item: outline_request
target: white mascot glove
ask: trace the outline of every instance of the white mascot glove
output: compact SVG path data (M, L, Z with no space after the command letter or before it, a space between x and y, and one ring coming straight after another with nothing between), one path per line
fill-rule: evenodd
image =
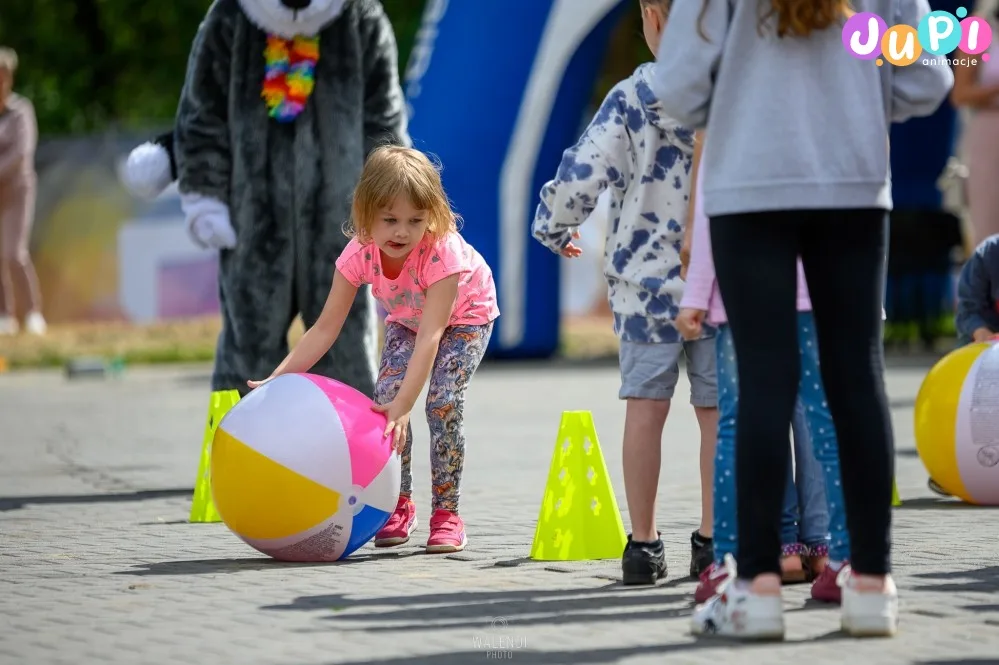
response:
M194 242L202 248L221 249L232 249L236 243L236 236L230 220L228 207L216 199L192 193L181 195L181 205L186 217L186 226L188 233Z
M153 142L146 142L133 149L129 155L122 169L120 176L123 183L129 192L139 198L147 200L155 199L172 181L170 156L166 149L160 144Z

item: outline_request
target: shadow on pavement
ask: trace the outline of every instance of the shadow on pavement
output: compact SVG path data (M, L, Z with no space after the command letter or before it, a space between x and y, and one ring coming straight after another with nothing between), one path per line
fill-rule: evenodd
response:
M673 618L688 615L690 594L670 594L656 593L657 589L620 592L617 584L593 589L528 589L504 591L471 592L354 599L348 596L335 594L299 597L286 605L267 605L260 609L276 611L303 611L332 610L332 614L323 618L330 621L369 624L362 629L374 632L466 628L482 628L571 623L631 619ZM682 607L664 608L663 603L681 603ZM344 610L362 610L357 613L343 613Z
M285 605L262 606L262 610L283 611L330 612L322 620L334 622L341 628L374 632L430 631L464 629L491 631L483 634L501 633L508 637L516 636L516 628L540 625L552 626L591 623L672 619L690 616L693 600L689 593L664 593L665 587L627 589L613 583L602 587L585 589L523 589L503 591L466 592L371 598L357 598L336 594L300 597Z
M974 612L985 613L995 613L999 614L999 604L986 604L984 605L967 605L962 607L962 609ZM997 661L997 665L999 665L999 661Z
M418 655L383 659L346 662L337 661L336 665L467 665L484 660L507 660L518 664L537 665L611 665L623 662L627 659L645 655L664 655L677 652L713 649L732 649L733 643L721 640L697 641L618 648L590 649L583 651L542 651L534 649L493 649L484 642L489 638L483 637L483 646L479 649L422 656ZM760 648L764 645L745 645L744 649Z
M151 500L193 495L193 488L178 488L176 489L148 490L120 493L71 495L30 496L14 497L0 497L0 512L22 509L27 505L46 505L124 502Z
M964 659L938 660L926 661L913 661L913 665L999 665L999 658L978 658L972 659L966 658Z
M913 590L924 591L933 591L951 593L987 593L992 594L999 593L999 566L992 566L973 570L966 571L923 573L914 575L913 577L928 580L946 580L941 584L929 584L917 587Z
M355 554L343 560L331 562L283 562L267 557L169 561L139 564L127 570L117 571L114 575L147 576L169 576L173 575L182 576L204 574L237 573L247 571L274 570L285 570L297 568L333 567L375 561L389 555L381 554Z
M904 499L901 505L894 508L896 510L987 510L996 507L974 505L960 500L956 498L932 497L919 497L911 499Z
M732 649L737 647L740 654L760 649L773 649L798 644L799 640L786 640L780 643L768 642L744 642L714 637L699 639L691 638L687 641L616 648L590 649L583 651L546 651L537 649L523 637L517 638L516 633L504 632L504 626L498 626L491 632L485 632L469 640L473 648L466 651L359 661L343 662L338 661L336 665L465 665L485 659L508 660L512 662L534 665L613 665L634 657L649 655L665 656L669 654L694 651L725 650L719 657L733 655ZM848 638L837 632L812 640L803 640L800 642L847 640ZM985 665L991 661L965 661L971 665ZM773 657L773 650L767 654L767 660ZM962 661L954 661L951 665L961 665ZM756 662L767 662L762 658Z

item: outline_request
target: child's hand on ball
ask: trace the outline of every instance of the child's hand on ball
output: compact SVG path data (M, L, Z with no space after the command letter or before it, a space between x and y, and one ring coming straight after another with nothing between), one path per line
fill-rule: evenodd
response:
M973 341L977 343L988 342L992 340L995 334L988 328L983 327L976 329L973 333Z
M392 436L392 449L401 454L406 443L411 409L394 401L383 405L373 405L372 410L386 415L388 422L383 436Z
M248 380L247 384L252 390L272 380L275 377L268 377L267 379L261 380Z

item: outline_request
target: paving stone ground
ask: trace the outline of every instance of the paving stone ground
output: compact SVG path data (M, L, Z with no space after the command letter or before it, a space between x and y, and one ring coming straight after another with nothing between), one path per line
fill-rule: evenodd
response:
M376 552L370 545L340 564L292 565L272 561L242 543L222 524L187 524L207 402L207 367L130 370L121 380L68 382L57 372L0 375L0 662L4 665L231 664L238 665L466 665L500 659L520 664L825 663L979 665L999 662L999 509L975 508L931 496L912 439L912 404L927 367L892 367L888 377L898 444L898 485L906 504L894 512L895 567L903 604L902 633L894 640L849 640L838 634L838 610L808 603L806 586L786 587L788 640L783 644L755 646L693 640L687 633L694 584L683 576L689 561L688 538L698 521L697 429L684 376L665 434L659 513L671 569L669 581L654 589L622 590L617 561L553 564L527 560L562 410L591 410L619 504L628 525L619 457L624 405L616 399L617 373L613 366L577 367L538 364L485 366L472 384L467 407L468 452L462 506L472 542L460 556L429 556L420 551L427 531L399 550ZM416 413L415 496L423 524L428 518L429 466L425 420Z

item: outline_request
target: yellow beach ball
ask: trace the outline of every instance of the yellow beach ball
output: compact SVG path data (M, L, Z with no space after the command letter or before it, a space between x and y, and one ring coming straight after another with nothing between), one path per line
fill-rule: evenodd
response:
M969 503L983 505L999 505L999 342L970 344L951 352L933 367L923 381L915 403L915 435L918 454L928 473L947 492Z

